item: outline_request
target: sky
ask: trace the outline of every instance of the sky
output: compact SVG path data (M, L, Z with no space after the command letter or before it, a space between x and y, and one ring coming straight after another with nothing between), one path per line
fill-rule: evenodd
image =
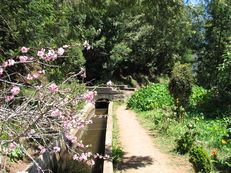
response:
M186 3L188 1L189 4L191 1L192 4L196 4L200 1L198 0L184 0Z

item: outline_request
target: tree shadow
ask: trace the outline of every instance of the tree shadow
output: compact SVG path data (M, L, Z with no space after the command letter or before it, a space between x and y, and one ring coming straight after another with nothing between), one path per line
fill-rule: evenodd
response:
M153 159L151 157L147 156L133 156L129 157L123 157L123 161L119 166L118 170L123 170L130 169L134 168L132 169L137 169L141 167L146 167L148 165L152 165L153 161Z

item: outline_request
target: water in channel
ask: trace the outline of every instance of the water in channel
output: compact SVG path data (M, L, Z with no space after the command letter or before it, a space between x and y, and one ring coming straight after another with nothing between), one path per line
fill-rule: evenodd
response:
M105 102L101 101L95 103L95 112L91 112L96 115L92 118L93 123L88 125L86 129L83 134L82 139L84 145L88 145L90 144L91 146L88 151L92 152L94 155L94 153L98 153L102 155L104 155L105 145L105 138L107 121L108 107L109 102ZM73 161L71 157L70 157L67 162L66 167L61 169L63 170L61 172L57 170L57 172L55 171L57 173L103 173L103 164L104 160L102 159L95 159L95 165L92 167L87 166L86 164L78 163L75 161Z

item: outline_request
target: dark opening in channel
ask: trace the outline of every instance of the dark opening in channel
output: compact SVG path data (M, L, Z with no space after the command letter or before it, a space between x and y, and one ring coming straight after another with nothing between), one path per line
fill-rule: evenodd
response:
M108 113L108 106L110 101L107 99L98 99L95 103L95 114L98 115L107 115Z

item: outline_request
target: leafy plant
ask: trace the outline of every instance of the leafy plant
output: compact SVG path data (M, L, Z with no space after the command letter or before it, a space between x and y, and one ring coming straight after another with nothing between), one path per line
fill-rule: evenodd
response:
M231 82L230 78L231 72L231 37L229 37L229 39L225 48L223 56L223 63L219 65L218 72L218 85L217 85L219 93L223 99L227 100L225 101L230 101L231 99L231 90L230 92Z
M189 100L189 98L192 92L192 80L193 82L192 74L192 70L187 66L189 65L176 63L173 69L171 78L169 82L169 86L168 86L170 93L173 97L175 102L175 104L177 107L181 106L185 107L187 104Z
M24 155L23 151L22 150L18 145L17 147L10 152L8 156L9 156L10 160L13 161L22 160Z
M114 166L121 162L122 161L122 157L124 153L121 147L119 146L114 146L112 149L112 158L113 164Z
M194 166L196 172L206 173L210 173L212 169L212 164L210 158L207 153L202 147L197 146L193 147L190 151L189 156L190 154L190 161Z
M188 127L188 130L184 133L178 141L177 139L177 146L176 150L181 154L185 154L185 153L189 152L193 145L196 139L197 131L196 133L195 126L192 124L190 124L186 127Z
M231 171L231 157L229 157L223 160L219 159L216 159L214 162L214 166L215 166L217 170L222 170L222 173L230 173Z
M168 85L162 84L152 84L148 86L140 89L140 90L134 93L129 100L127 104L128 107L131 108L143 111L155 109L153 108L160 108L164 106L169 106L173 105L173 100L168 91L167 86Z
M189 98L189 103L191 107L194 107L199 104L203 102L205 98L209 91L210 90L207 90L200 86L193 86L192 91L192 93Z

